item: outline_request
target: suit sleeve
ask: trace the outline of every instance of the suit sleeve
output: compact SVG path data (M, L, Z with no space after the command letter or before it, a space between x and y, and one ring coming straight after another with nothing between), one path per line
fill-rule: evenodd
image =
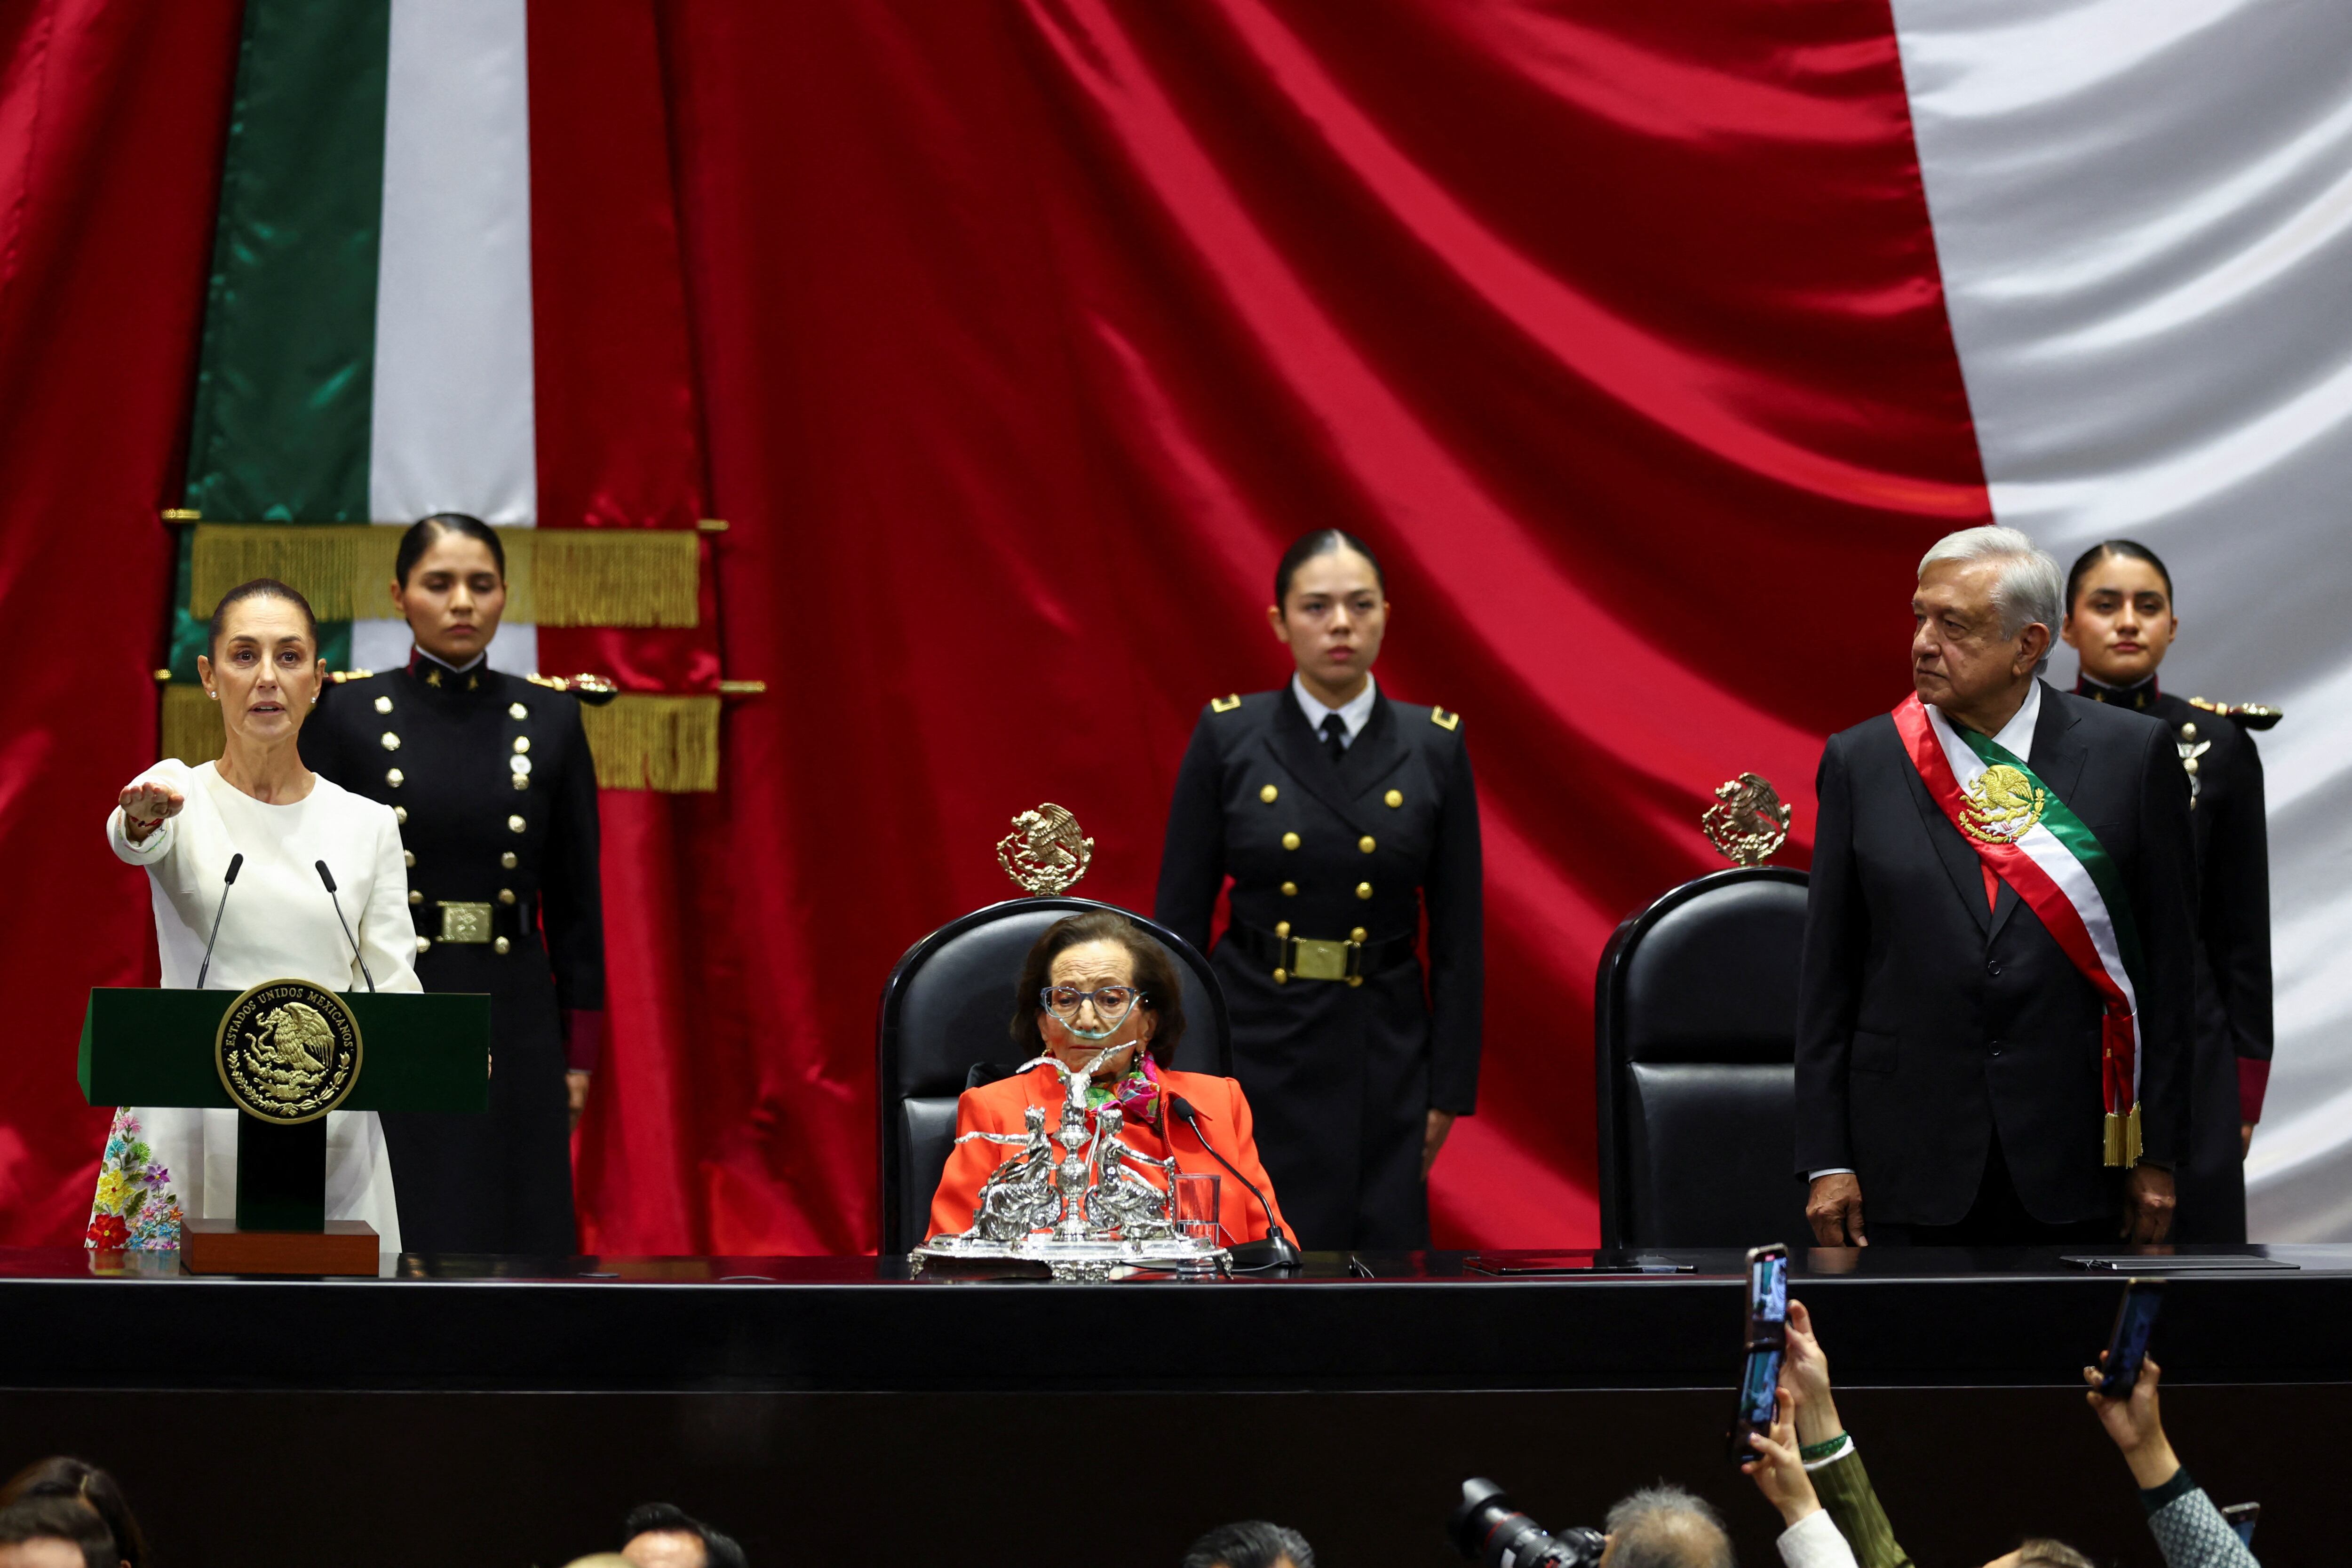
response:
M2245 752L2244 784L2209 828L2200 910L2200 935L2228 1020L2234 1054L2242 1060L2268 1063L2273 1049L2273 999L2266 811L2262 763L2252 735L2240 735Z
M601 896L600 828L595 773L576 702L569 707L564 768L554 793L546 864L541 882L541 915L560 1007L567 1013L601 1013L604 1005L604 946ZM575 1069L593 1065L573 1060Z
M2143 1156L2154 1164L2175 1165L2186 1158L2189 1147L2189 1089L2194 1035L2194 951L2198 894L2189 785L2168 726L2155 725L2148 731L2141 763L2140 795L2144 845L2130 896L2144 961L2140 981L2148 994L2138 999L2141 1039L2140 1086Z
M1153 917L1201 952L1207 952L1213 909L1224 881L1223 815L1222 800L1223 759L1211 727L1213 715L1204 710L1181 764L1169 813Z
M930 1206L927 1235L961 1234L972 1226L981 1185L994 1168L1013 1152L1011 1146L979 1140L952 1146ZM978 1090L968 1090L959 1097L956 1131L958 1136L975 1131L1004 1131L981 1102Z
M1475 780L1466 744L1456 742L1423 890L1427 916L1431 976L1431 1103L1433 1108L1464 1116L1475 1111L1483 1034L1483 847Z
M1853 841L1853 808L1850 781L1839 738L1833 736L1824 748L1816 780L1818 812L1799 981L1796 1043L1796 1171L1801 1179L1815 1170L1854 1167L1848 1117L1848 1066L1867 949L1866 910L1856 872Z

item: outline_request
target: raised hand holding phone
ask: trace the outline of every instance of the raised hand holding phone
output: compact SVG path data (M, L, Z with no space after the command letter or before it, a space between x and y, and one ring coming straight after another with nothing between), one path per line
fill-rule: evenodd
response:
M1787 1290L1788 1253L1785 1245L1774 1243L1748 1252L1744 1336L1745 1355L1737 1411L1729 1436L1729 1452L1733 1462L1744 1464L1755 1455L1749 1436L1772 1428L1787 1342L1788 1299Z

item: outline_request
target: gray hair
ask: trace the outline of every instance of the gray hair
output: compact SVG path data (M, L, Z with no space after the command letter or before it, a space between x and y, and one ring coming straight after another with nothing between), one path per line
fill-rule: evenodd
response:
M1919 561L1919 574L1937 563L1995 562L2000 565L1992 595L2003 639L2015 638L2027 625L2039 623L2047 628L2054 640L2063 619L2064 576L2055 561L2021 531L1999 526L1979 526L1949 534L1937 542Z
M1612 1505L1605 1519L1606 1531L1613 1538L1612 1568L1735 1568L1732 1548L1719 1515L1703 1500L1683 1489L1663 1482L1633 1492Z

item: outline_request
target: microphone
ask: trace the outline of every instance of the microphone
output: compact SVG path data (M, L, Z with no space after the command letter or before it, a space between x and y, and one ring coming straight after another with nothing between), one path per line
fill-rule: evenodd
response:
M361 953L347 921L341 910L336 883L326 863L321 859L313 863L335 908L339 921L344 931L354 955L354 960L360 969L371 993L375 992L376 986Z
M1297 1268L1303 1261L1298 1248L1289 1240L1276 1219L1263 1193L1212 1145L1199 1126L1195 1108L1184 1097L1170 1092L1167 1100L1170 1110L1189 1126L1202 1147L1256 1198L1266 1216L1270 1235L1262 1240L1236 1244L1231 1249L1237 1271L1252 1271L1272 1268Z
M243 857L241 853L234 854L225 872L223 890L216 906L215 916L199 972L197 989L202 989L208 972L210 959L216 943L229 889L234 883L241 868Z

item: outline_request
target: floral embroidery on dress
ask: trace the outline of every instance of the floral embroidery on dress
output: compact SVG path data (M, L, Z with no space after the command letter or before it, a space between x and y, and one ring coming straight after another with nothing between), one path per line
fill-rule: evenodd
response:
M116 1111L106 1140L90 1218L85 1235L85 1246L97 1250L163 1250L178 1248L183 1211L178 1197L170 1188L171 1171L156 1161L139 1120L125 1108Z

